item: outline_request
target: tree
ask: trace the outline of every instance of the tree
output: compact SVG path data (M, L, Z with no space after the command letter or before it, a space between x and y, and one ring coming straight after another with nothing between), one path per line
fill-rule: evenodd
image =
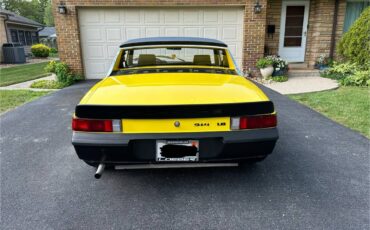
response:
M39 11L37 15L38 15L39 18L40 16L39 22L42 21L42 24L45 24L44 20L45 16L46 8L48 4L51 1L49 0L32 0L38 3L37 6L38 4L38 11Z
M47 5L45 9L44 18L44 24L48 26L54 26L54 18L52 12L52 6L51 1L48 1Z
M47 11L48 6L51 5L50 1L52 0L31 0L27 1L23 0L2 0L2 2L1 7L7 10L11 11L20 15L38 22L42 24L45 24L45 15L48 14ZM48 18L49 22L50 22L51 18ZM51 6L49 7L51 11Z

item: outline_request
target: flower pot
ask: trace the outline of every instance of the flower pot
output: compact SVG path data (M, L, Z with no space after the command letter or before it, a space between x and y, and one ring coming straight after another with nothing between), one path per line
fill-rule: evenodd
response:
M274 70L273 66L271 65L269 66L268 66L264 68L260 69L261 74L263 77L264 78L270 77L272 74Z
M272 76L281 76L286 75L287 71L287 69L281 69L279 70L274 70Z
M328 65L324 64L315 64L314 67L315 69L324 70L328 68Z

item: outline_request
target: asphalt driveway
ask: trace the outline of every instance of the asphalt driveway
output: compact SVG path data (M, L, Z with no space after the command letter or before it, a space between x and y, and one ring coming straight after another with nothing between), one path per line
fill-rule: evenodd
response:
M362 136L285 97L266 89L266 91L276 104L279 115L279 123L280 139L273 154L260 164L247 168L167 169L124 171L107 171L99 181L93 178L94 169L86 165L77 158L70 143L71 135L70 121L75 105L87 89L91 86L92 82L85 82L62 90L20 107L0 117L1 139L1 229L189 229L369 229L370 210L369 189L370 164L369 159L369 140Z

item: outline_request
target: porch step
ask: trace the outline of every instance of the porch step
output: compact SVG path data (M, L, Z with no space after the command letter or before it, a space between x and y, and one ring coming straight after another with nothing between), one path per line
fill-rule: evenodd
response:
M289 63L288 66L289 69L308 69L308 64L306 63Z
M319 70L313 69L289 69L288 73L288 77L320 77L320 75Z

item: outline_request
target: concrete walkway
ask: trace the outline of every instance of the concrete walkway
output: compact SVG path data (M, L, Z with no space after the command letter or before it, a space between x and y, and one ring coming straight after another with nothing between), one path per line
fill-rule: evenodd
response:
M59 89L44 89L30 88L31 84L36 81L43 80L55 80L55 76L53 73L52 75L45 77L32 80L20 83L7 86L1 87L0 86L0 90L18 90L25 89L23 90L41 91L54 91Z
M290 76L288 82L278 82L262 83L267 87L282 94L295 94L321 91L335 89L339 87L339 84L334 80L326 78L323 78L319 76Z

